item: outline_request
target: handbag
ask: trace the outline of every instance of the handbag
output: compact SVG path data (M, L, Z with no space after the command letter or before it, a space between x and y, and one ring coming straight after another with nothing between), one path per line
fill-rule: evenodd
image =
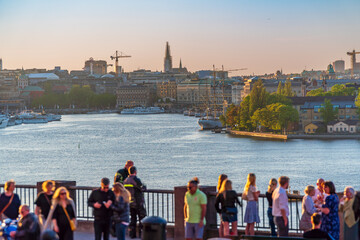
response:
M76 225L74 221L70 219L70 218L66 209L66 207L65 209L62 205L62 207L68 219L70 226L71 230L74 231L76 230Z
M226 214L231 215L235 215L239 212L238 211L236 207L226 207L225 211L226 209Z
M0 220L4 220L2 219L8 218L4 213L8 207L9 207L13 200L14 196L14 195L13 193L9 201L5 207L4 207L0 213Z

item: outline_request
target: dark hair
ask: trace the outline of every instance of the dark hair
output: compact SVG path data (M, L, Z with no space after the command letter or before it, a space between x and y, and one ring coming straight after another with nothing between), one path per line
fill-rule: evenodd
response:
M331 194L335 194L336 192L335 186L333 182L329 181L325 181L324 185L328 187L329 187L330 193Z
M285 176L281 176L279 179L279 181L278 181L281 186L283 186L287 183L289 182L289 177Z
M193 179L189 181L188 184L188 185L192 184L196 186L198 186L198 181Z
M129 174L134 174L136 171L136 167L135 166L131 166L128 171L129 171Z
M106 186L110 184L110 180L109 179L105 177L106 178L103 178L101 179L101 183Z
M317 213L314 213L311 217L312 223L315 225L319 225L321 221L321 215Z

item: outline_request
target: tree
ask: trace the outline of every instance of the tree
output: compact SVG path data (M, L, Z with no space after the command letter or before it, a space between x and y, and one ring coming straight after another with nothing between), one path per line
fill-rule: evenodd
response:
M239 129L244 130L251 131L253 130L253 126L251 121L250 108L250 96L248 96L241 102L240 107L240 111L239 124L238 122Z
M254 112L258 109L264 108L267 104L267 99L269 94L267 93L265 88L263 85L262 80L258 80L254 85L253 88L250 93L250 99L249 110L250 116L252 116Z
M325 93L323 89L321 88L317 88L319 89L312 90L307 93L306 96L325 96Z
M231 104L227 109L227 110L224 117L223 114L220 118L220 122L221 121L223 125L227 125L231 127L233 127L236 125L237 125L239 117L240 107L233 104Z
M322 108L320 108L321 118L322 116L325 125L326 125L331 121L335 120L337 117L338 112L338 108L336 108L334 109L330 99L325 99L324 104L322 104Z
M282 92L282 95L289 97L294 96L294 94L292 90L291 83L292 82L288 79L287 79L284 85L284 88Z
M281 95L283 91L283 89L281 81L279 81L279 82L276 94Z
M280 103L287 105L292 105L292 101L287 97L283 95L280 94L280 95L276 93L273 93L268 96L267 104Z

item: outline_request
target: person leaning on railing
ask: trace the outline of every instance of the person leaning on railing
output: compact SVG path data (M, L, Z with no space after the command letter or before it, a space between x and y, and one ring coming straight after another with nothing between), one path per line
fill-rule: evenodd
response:
M220 176L219 174L218 181L217 190L219 193L222 185L222 183L229 177L225 174L221 174ZM219 238L224 237L224 226L222 221L220 221L219 232ZM220 213L220 217L221 219L221 215Z
M306 231L310 231L312 228L311 217L316 211L312 198L315 194L315 187L311 185L308 185L305 189L304 191L305 195L303 198L302 203L302 214L299 225L300 229L306 232Z
M274 178L272 178L269 183L267 193L266 191L266 196L269 206L267 212L268 220L269 218L269 223L271 231L271 236L276 236L276 230L274 220L274 218L272 214L272 207L273 203L272 196L274 190L276 189L277 185L277 180Z

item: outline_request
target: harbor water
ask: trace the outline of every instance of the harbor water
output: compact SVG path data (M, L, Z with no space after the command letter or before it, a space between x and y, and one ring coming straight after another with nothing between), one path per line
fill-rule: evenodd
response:
M83 115L64 115L61 121L44 124L12 126L0 130L0 161L1 169L0 180L3 184L6 180L13 179L19 184L34 184L45 179L66 180L75 180L79 186L98 186L102 176L112 179L115 173L129 159L133 160L138 170L138 175L150 189L173 189L174 186L185 185L189 179L195 176L199 177L201 185L216 185L218 174L226 173L232 181L236 191L242 192L248 173L253 172L257 175L257 185L261 193L265 192L270 178L286 175L290 177L291 190L303 190L306 185L315 184L318 177L334 181L337 192L343 191L344 187L350 185L359 190L360 140L300 140L274 141L232 136L225 134L217 134L207 131L200 131L196 118L173 114L144 115L95 114Z

